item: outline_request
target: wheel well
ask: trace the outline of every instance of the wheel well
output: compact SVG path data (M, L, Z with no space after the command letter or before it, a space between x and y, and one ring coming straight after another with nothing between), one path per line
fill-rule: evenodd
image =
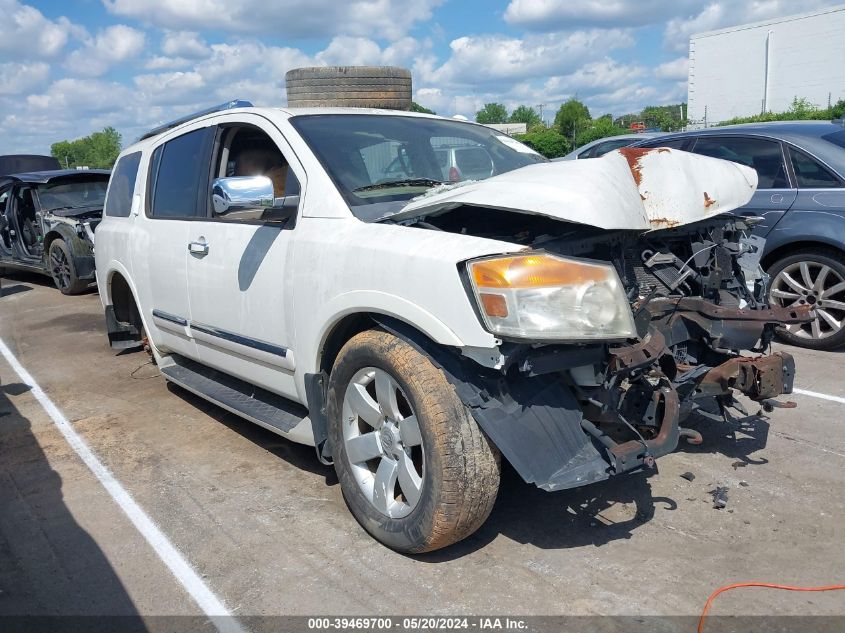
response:
M412 340L425 347L436 344L429 336L411 324L398 318L376 313L363 312L348 315L340 319L332 328L325 340L320 351L320 369L329 375L336 359L343 346L353 337L361 332L378 327L383 323L385 328L391 331L395 328L403 336Z
M816 249L824 249L837 252L842 253L842 249L838 248L827 243L815 241L800 241L786 244L766 254L762 259L761 264L764 270L767 270L777 261L798 252Z
M320 369L329 375L342 346L354 336L359 333L373 328L376 324L369 313L356 313L345 316L333 326L321 348Z
M114 272L109 280L109 292L111 303L114 309L115 316L118 322L124 323L128 323L134 326L140 331L142 325L139 312L133 295L130 286L124 277L120 273Z
M57 239L64 239L63 235L57 231L49 231L44 237L43 248L45 253L49 251L50 245Z

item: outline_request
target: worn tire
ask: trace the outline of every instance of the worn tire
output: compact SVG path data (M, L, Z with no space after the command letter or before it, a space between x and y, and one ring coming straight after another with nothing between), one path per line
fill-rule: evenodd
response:
M833 249L825 248L810 248L792 254L773 263L768 269L773 285L778 274L790 267L803 262L808 262L812 267L827 266L841 278L845 280L845 255ZM845 327L842 327L838 332L824 338L816 339L798 336L789 332L784 328L779 328L777 332L778 338L791 345L818 350L831 350L845 346ZM841 294L837 293L837 300L841 302L845 301L845 291ZM770 301L777 305L777 302L774 297L770 297ZM836 316L844 315L842 311L835 311Z
M288 103L289 107L353 107L409 110L411 106L412 88L411 74L409 70L395 67L361 66L335 66L331 67L312 67L293 69L285 75Z
M57 238L51 242L48 253L48 268L55 285L63 294L68 295L78 294L87 289L89 282L84 280L79 279L70 250L63 239ZM54 255L57 257L63 256L67 267L66 276L61 276L54 264Z
M340 351L330 376L328 393L329 441L333 451L334 464L345 500L354 517L373 537L390 548L403 553L422 553L446 547L474 533L489 516L495 501L500 481L500 454L481 430L444 375L426 355L392 334L377 330L371 330L355 335ZM393 519L379 511L363 493L351 470L341 428L344 396L348 385L358 371L368 367L378 368L390 374L407 398L419 422L425 459L420 499L407 516Z

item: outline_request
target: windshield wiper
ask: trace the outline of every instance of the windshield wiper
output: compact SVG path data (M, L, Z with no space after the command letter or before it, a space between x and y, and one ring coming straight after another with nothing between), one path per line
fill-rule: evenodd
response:
M431 187L440 185L445 183L441 181L427 178L418 178L414 179L406 179L390 181L360 187L353 190L354 193L369 191L387 188L400 187L405 187L424 186Z

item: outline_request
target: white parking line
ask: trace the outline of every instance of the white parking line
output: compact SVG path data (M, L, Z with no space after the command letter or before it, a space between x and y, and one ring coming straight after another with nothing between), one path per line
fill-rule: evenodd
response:
M839 403L841 404L845 404L845 397L840 397L812 391L797 388L793 388L793 393L799 394L807 396L826 400Z
M242 626L219 599L203 581L189 563L101 461L96 456L62 413L43 391L28 371L23 366L0 338L0 353L25 384L31 387L31 392L53 421L68 443L99 481L191 597L221 633L244 633Z

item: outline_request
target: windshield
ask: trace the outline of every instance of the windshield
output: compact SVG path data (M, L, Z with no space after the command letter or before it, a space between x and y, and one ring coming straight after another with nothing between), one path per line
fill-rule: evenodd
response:
M483 179L547 159L514 139L490 128L464 122L396 115L329 114L294 116L290 121L317 156L356 217L368 221L384 218L401 210L409 200L440 184Z
M96 207L103 208L108 179L108 177L98 179L86 180L75 179L71 181L61 181L48 183L38 186L38 196L42 211L51 211L65 209Z

